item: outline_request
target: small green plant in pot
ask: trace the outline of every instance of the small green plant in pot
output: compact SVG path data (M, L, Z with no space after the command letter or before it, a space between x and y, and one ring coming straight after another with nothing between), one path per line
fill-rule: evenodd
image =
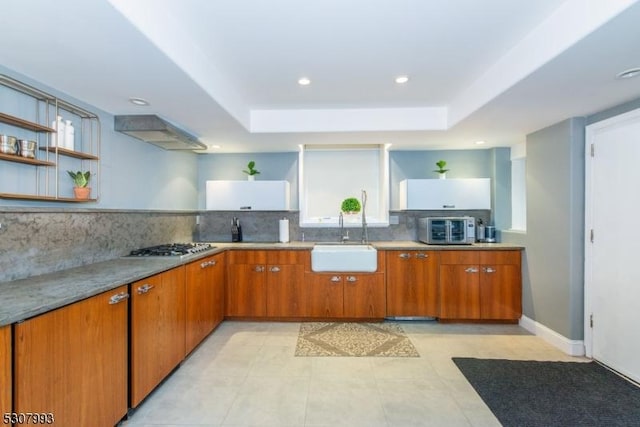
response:
M357 198L351 197L344 199L341 205L341 211L348 214L352 213L356 213L360 212L361 208L361 206L360 202Z
M247 169L243 170L244 173L247 174L249 180L254 180L256 175L260 174L260 170L259 172L255 167L255 161L251 160L247 165Z
M436 162L436 166L439 168L433 171L438 173L441 179L447 178L446 177L446 173L450 170L445 168L447 163L447 162L443 160L438 160L440 161Z
M90 170L85 172L79 171L75 172L71 171L67 171L69 175L73 180L75 185L74 190L75 197L78 199L88 199L91 190L88 186L90 180L91 174Z

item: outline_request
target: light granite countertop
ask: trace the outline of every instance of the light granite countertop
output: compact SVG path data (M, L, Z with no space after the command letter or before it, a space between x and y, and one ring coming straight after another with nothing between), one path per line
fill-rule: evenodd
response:
M523 250L524 246L504 243L476 243L468 245L431 245L413 241L374 241L369 244L380 250ZM339 245L339 243L333 242L292 241L288 243L258 242L244 242L240 243L218 242L208 242L220 249L224 249L239 250L244 249L249 250L254 249L279 250L311 250L315 244L334 244ZM358 244L354 241L346 244L349 245Z
M216 248L183 260L168 258L120 258L73 268L38 276L8 282L0 283L0 326L12 324L66 305L116 288L187 263L228 250L311 250L316 242L302 242L296 241L288 243L271 243L249 242L238 243L220 242L211 242ZM464 245L431 245L410 241L387 241L370 243L379 250L523 250L522 246L499 243Z

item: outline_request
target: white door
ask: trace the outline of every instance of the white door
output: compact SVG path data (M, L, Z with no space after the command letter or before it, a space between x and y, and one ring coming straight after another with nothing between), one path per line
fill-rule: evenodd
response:
M585 337L587 354L636 381L640 381L640 224L636 218L640 218L640 109L591 125L587 127L586 193L585 294ZM589 155L593 144L593 156Z

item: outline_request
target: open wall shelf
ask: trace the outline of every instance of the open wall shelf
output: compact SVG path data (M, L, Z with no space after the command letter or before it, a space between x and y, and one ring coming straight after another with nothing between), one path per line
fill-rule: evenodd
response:
M101 128L98 116L93 113L5 75L0 75L0 88L2 96L8 99L15 99L16 109L20 114L5 112L0 112L0 134L14 136L18 139L25 139L35 141L39 149L35 151L35 158L22 157L18 154L0 153L0 162L11 162L20 165L16 172L2 172L8 174L16 173L16 176L1 177L0 198L22 200L68 202L96 202L99 197L100 181L99 166ZM92 198L85 200L77 199L70 196L73 184L66 172L67 169L87 171L91 172ZM65 120L71 120L76 130L72 149L61 147L54 145L56 129L47 125L60 116ZM33 191L23 192L18 185L21 181L33 182ZM8 102L4 108L13 107L12 103ZM11 188L11 182L15 187Z

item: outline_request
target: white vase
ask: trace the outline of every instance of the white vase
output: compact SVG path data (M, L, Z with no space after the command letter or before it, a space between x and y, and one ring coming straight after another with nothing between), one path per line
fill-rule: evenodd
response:
M254 181L255 179L255 175L247 175L248 182L249 181Z
M439 179L446 179L446 173L439 173Z

